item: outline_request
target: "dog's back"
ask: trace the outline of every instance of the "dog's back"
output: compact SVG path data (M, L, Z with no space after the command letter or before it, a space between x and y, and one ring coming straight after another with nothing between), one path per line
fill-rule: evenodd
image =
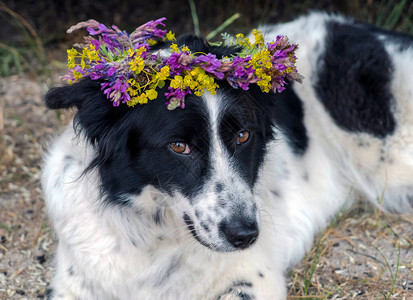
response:
M302 101L304 109L304 121L310 147L315 144L322 146L326 152L326 159L332 161L344 180L372 202L379 203L383 200L383 209L394 212L412 212L413 179L413 77L411 73L413 66L413 37L405 34L390 32L345 18L321 13L313 13L292 22L263 28L265 35L269 38L281 33L288 35L291 40L299 44L297 55L298 68L305 77L303 84L293 83L291 93Z

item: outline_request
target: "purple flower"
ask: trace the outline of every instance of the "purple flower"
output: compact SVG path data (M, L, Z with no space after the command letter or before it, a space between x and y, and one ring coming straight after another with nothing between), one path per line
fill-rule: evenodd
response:
M111 76L115 74L117 70L115 67L110 67L107 72L107 76L111 77Z
M165 93L165 95L168 99L174 97L181 99L185 97L187 94L191 94L192 93L191 90L187 89L188 90L177 89L171 88L173 87L168 87L169 93Z
M98 40L94 39L91 41L91 44L96 48L94 49L99 49L100 47L100 42Z
M103 24L100 23L98 26L98 31L97 31L93 28L92 27L88 27L87 30L88 31L90 35L95 35L100 34L106 32L108 32L108 28Z
M131 39L133 44L144 42L148 39L151 39L164 38L165 34L166 34L166 30L163 30L156 27L159 26L159 25L165 27L165 23L161 23L167 19L163 17L154 21L152 20L137 28L130 36Z
M206 55L201 55L196 58L194 64L203 63L200 67L205 70L205 71L215 75L217 78L222 80L224 78L224 74L223 72L215 71L222 65L221 61L216 58L216 55L209 53Z
M185 54L184 52L179 52L181 53L172 53L171 56L163 61L163 65L169 65L170 69L170 74L173 75L177 75L181 74L184 70L190 70L193 60L190 56Z
M110 82L105 83L101 84L101 89L106 96L106 97L112 101L114 106L119 106L120 102L125 103L125 102L130 100L130 96L126 91L129 86L125 81L125 79L123 76L119 76L116 81Z
M240 82L239 85L240 88L244 90L248 90L249 88L249 82L247 81L243 82L245 83Z
M112 51L116 48L123 48L119 41L108 35L102 35L102 38L104 42L108 48L108 49Z
M254 73L254 69L252 67L249 63L251 59L251 57L249 56L247 56L243 58L242 57L238 57L234 58L233 63L233 67L237 68L236 69L236 73L244 74L245 72L248 75ZM242 68L245 71L241 71Z

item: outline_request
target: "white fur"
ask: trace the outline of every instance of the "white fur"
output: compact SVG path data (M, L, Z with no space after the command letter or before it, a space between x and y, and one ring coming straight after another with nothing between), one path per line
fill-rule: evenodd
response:
M322 230L342 206L354 199L356 195L362 194L375 204L384 191L384 208L392 211L413 212L407 196L413 194L413 78L410 73L413 68L413 49L398 51L388 44L395 68L392 89L396 101L394 111L398 124L394 134L382 140L365 134L348 133L337 127L316 97L311 82L317 55L322 51L325 32L323 23L327 15L314 14L290 23L264 29L267 38L272 39L277 33L287 35L292 42L298 42L300 47L297 53L299 70L306 78L302 85L296 85L295 92L304 100L305 122L310 142L308 149L303 156L294 155L282 135L270 145L261 175L253 194L240 195L248 206L252 200L257 203L261 217L260 237L257 243L244 251L225 253L212 251L201 245L191 236L182 218L177 218L173 211L189 210L187 201L166 196L153 188L147 188L139 197L129 196L136 204L136 210L97 206L99 179L96 170L80 176L93 157L93 149L80 137L75 137L71 123L49 151L43 170L43 185L50 217L59 239L57 254L57 272L52 284L56 299L141 299L217 299L234 280L244 280L252 283L252 289L255 299L285 299L286 293L283 274L286 268L299 261L311 246L314 234ZM227 182L230 177L235 179L234 194L245 185L231 166L231 159L217 136L217 129L213 126L214 178ZM203 97L214 123L218 125L220 98L206 93ZM210 185L205 186L202 194L205 199L197 208L207 211L208 205L217 201ZM162 226L153 226L151 217L160 205L165 218ZM362 141L371 145L360 150L356 144ZM385 162L379 160L381 148L385 153ZM177 271L169 274L171 267ZM70 267L73 275L68 275Z

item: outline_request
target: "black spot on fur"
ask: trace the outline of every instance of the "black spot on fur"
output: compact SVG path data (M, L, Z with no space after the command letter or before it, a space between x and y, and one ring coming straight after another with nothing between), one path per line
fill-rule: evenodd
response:
M44 254L42 255L36 257L36 258L40 264L44 264L46 262L46 258Z
M232 286L233 287L251 287L254 285L250 282L244 281L237 281L233 283Z
M71 266L68 270L68 272L69 276L73 276L74 274L73 266L72 268Z
M258 271L258 276L262 278L264 278L264 277L263 273L259 272Z
M271 192L274 196L279 197L280 197L280 192L277 190L271 190Z
M318 81L315 86L316 91L321 101L336 124L343 129L353 132L363 132L381 138L394 132L396 124L391 110L392 96L389 88L392 75L392 64L382 42L378 40L369 27L352 24L342 24L332 21L327 24L328 32L326 40L325 52L320 59L318 74Z
M135 247L137 247L137 244L135 240L131 238L130 239L131 244Z
M64 158L64 164L63 173L68 172L66 171L70 168L74 161L74 157L70 155L65 155Z
M225 208L227 206L227 202L225 198L223 197L219 197L218 200L218 204L221 208Z
M159 287L163 286L173 273L177 271L181 263L181 258L179 257L172 257L172 258L164 272L157 278L155 283L154 286L155 287Z
M54 290L50 288L49 288L47 289L46 290L45 295L45 299L47 300L51 300L54 295Z
M207 223L203 222L201 222L201 226L203 227L206 232L210 232L210 229Z
M309 176L308 172L304 172L303 176L303 180L307 182L309 181Z
M224 187L222 183L221 182L217 182L215 186L215 191L216 193L220 193L223 189Z
M163 214L161 208L157 208L155 213L153 214L153 218L154 222L158 225L161 225L163 222Z
M244 292L240 292L236 295L241 299L239 300L252 300L255 298L249 294L248 294Z
M210 245L206 243L202 240L199 237L195 229L193 220L185 213L184 214L183 218L190 232L195 239L201 244L208 248L212 249Z
M247 288L252 288L253 284L251 282L241 281L237 281L232 284L231 287L218 297L217 300L226 299L227 296L232 295L236 296L241 300L252 300L256 298L243 290L244 288L249 289Z
M190 232L194 235L196 234L195 231L194 223L192 219L185 213L184 214L183 218Z

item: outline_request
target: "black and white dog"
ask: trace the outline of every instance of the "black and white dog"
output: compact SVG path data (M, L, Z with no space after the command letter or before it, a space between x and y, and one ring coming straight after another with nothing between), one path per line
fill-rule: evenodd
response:
M162 97L143 106L114 108L101 92L99 83L89 81L51 90L46 97L47 106L54 109L76 107L77 111L74 121L55 141L46 157L42 179L49 215L59 239L56 274L51 285L50 299L173 299L286 299L284 271L299 260L312 245L314 234L323 229L342 206L361 194L375 204L384 192L383 207L386 211L412 213L413 173L413 37L386 31L341 17L312 13L293 22L262 28L268 41L278 34L287 35L292 42L297 43L298 71L305 76L304 84L290 84L285 91L277 95L261 93L256 86L247 91L235 90L222 81L216 95L186 96L186 109L167 110ZM195 52L210 52L222 56L231 54L229 49L207 45L201 38L186 38L182 41Z

